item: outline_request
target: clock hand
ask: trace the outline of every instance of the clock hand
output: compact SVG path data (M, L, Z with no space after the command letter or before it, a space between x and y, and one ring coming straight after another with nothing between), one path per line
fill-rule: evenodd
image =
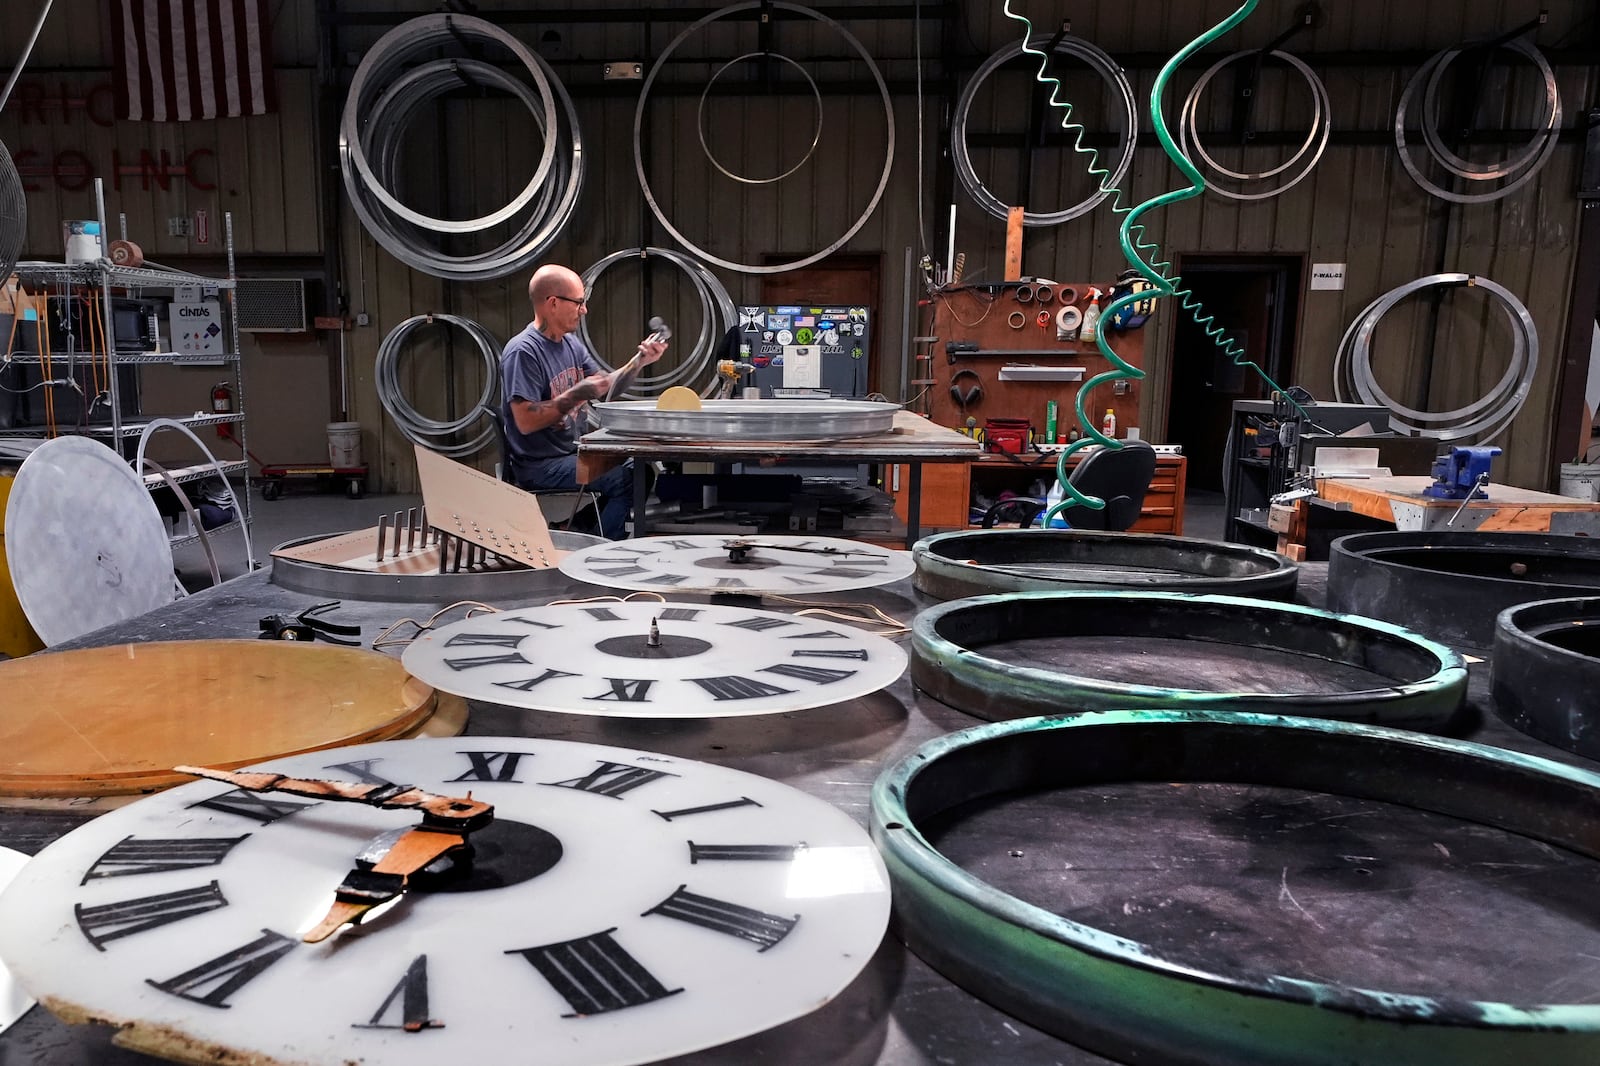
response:
M493 819L493 805L469 797L453 797L440 795L407 785L322 779L301 779L274 772L239 772L184 765L175 767L176 771L231 784L249 791L276 791L328 800L357 802L384 809L416 809L424 814L424 826L465 834L485 825Z
M381 860L370 869L352 868L336 890L335 899L326 916L301 939L308 943L322 942L345 925L358 922L373 908L396 898L406 891L411 876L442 857L467 846L466 833L421 826L409 830L400 836Z
M759 548L834 556L871 555L876 553L861 551L853 551L830 546L819 547L805 547L781 544L775 544L751 540L744 538L734 538L724 542L723 547L730 552L730 561L737 562L743 561L749 551Z

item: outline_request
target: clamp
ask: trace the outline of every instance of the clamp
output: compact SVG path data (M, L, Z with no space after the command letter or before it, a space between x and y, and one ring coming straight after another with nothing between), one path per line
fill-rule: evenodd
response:
M360 626L335 623L314 616L320 612L340 606L339 600L314 605L296 615L284 614L275 614L262 617L258 622L258 639L266 639L314 642L319 637L330 643L348 646L360 646L361 641L338 639L344 636L360 636Z

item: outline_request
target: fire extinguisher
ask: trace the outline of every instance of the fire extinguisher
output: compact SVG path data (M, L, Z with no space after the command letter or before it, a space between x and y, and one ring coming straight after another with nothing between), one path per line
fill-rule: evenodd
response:
M226 382L219 382L211 389L211 400L213 414L218 415L230 414L234 411L233 396L230 385ZM217 433L220 438L231 439L231 426L227 423L222 423L217 426Z

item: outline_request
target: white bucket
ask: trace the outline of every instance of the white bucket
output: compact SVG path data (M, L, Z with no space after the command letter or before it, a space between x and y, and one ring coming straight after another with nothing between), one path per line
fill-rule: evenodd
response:
M353 468L362 466L361 427L359 422L332 422L327 425L328 448L330 464L336 468Z
M1564 463L1559 466L1559 495L1579 499L1589 502L1600 502L1600 464L1580 463Z

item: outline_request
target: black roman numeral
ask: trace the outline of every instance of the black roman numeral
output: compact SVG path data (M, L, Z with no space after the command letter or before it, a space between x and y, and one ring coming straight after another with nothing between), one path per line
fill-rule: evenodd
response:
M219 864L234 846L250 835L245 834L237 837L176 838L146 838L126 837L106 851L85 874L80 884L84 884L93 879L191 869Z
M657 914L683 921L758 944L763 952L783 939L799 920L799 916L785 918L710 897L689 892L681 885L671 896L643 914L648 915Z
M806 844L776 845L702 845L689 841L690 859L692 864L704 861L792 861L799 852L805 849Z
M457 753L467 757L471 764L470 768L460 776L449 780L453 783L469 781L521 783L514 777L519 763L527 752L487 752L463 751Z
M826 569L810 571L812 573L833 577L856 578L873 576L877 572L857 569L848 564L836 564Z
M271 797L241 789L235 789L189 805L190 809L202 807L253 819L264 825L273 823L279 819L319 805L315 802L304 802L278 797Z
M427 1028L443 1028L443 1023L429 1018L429 995L427 971L427 955L419 955L412 961L404 975L368 1022L352 1024L353 1028L374 1029L399 1029L409 1032L418 1032ZM397 1022L384 1022L384 1018L396 1001L400 1000L400 1014Z
M228 905L216 880L206 886L181 890L95 906L75 905L74 911L78 926L86 939L98 950L103 951L107 942L201 914Z
M558 677L575 677L580 675L547 667L541 675L517 681L501 682L493 683L498 687L505 687L519 691L527 692L545 681Z
M492 646L510 648L516 648L526 637L518 634L500 633L463 633L454 634L445 644L446 647L466 646Z
M682 988L668 989L614 940L614 928L575 940L504 952L523 955L571 1006L573 1012L563 1017L588 1016L650 1003L681 992Z
M787 693L794 691L765 683L759 680L737 676L698 678L688 679L710 693L719 701L749 699Z
M615 611L608 607L587 607L582 609L586 613L595 619L601 621L623 621L622 617L615 613Z
M629 565L606 569L602 569L598 567L593 568L593 573L608 577L622 577L649 572L646 568L635 565Z
M669 548L679 550L693 550L699 548L705 548L705 545L697 544L693 541L681 539L663 539L655 542Z
M586 700L605 701L649 702L647 694L655 679L624 679L608 678L611 690L596 696L585 697Z
M500 615L497 620L528 625L546 629L550 629L563 628L558 624L550 623L531 618L520 616Z
M704 610L700 608L674 607L669 607L662 610L658 616L660 621L694 621Z
M822 584L822 582L809 580L793 574L784 574L783 577L791 583L798 586L814 586Z
M146 980L151 986L190 1001L218 1008L230 1007L227 998L263 972L295 947L298 941L264 928L260 938L164 981Z
M454 670L459 671L492 665L533 665L519 653L511 652L501 655L476 658L467 658L445 659L445 663Z
M870 657L867 649L802 649L791 652L791 657L815 657L848 659L865 661Z
M853 670L838 670L799 664L781 663L770 667L763 668L761 672L767 672L820 684L832 683L855 675L859 671Z
M641 579L644 583L672 586L682 584L688 580L687 575L662 574L652 577Z
M786 635L783 639L801 640L802 639L813 639L836 638L843 639L847 638L847 634L838 631L826 630L824 631Z
M605 761L600 761L595 769L586 775L562 781L542 783L554 787L564 787L616 798L627 792L663 777L678 776L667 772Z
M677 818L749 806L761 807L761 804L746 797L742 797L736 800L668 811L652 811L658 816L670 822Z
M380 775L373 769L383 759L362 759L341 763L325 765L324 769L338 772L347 777L374 784L393 784L390 780Z
M742 579L737 577L720 577L715 583L715 587L722 588L747 588L749 584Z

